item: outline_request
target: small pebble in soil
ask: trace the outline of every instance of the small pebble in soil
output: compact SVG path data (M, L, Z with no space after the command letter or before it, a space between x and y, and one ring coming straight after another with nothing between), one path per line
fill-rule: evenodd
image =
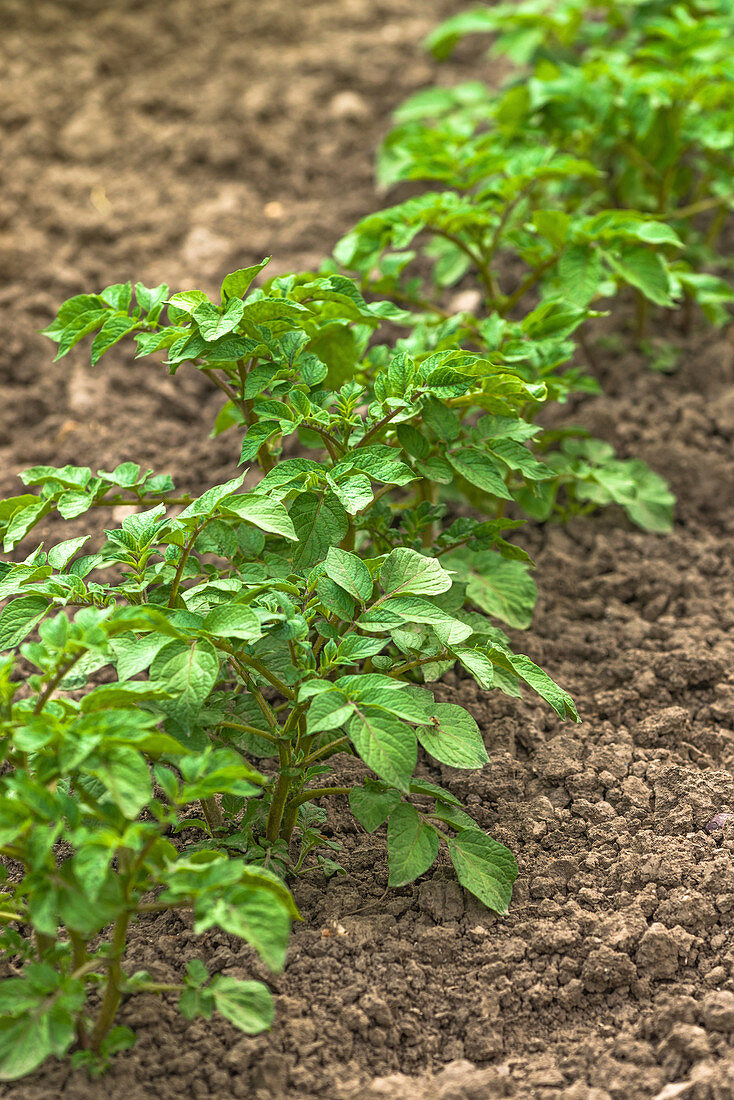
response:
M711 833L722 829L733 820L734 822L734 814L722 812L714 816L704 827L706 832Z

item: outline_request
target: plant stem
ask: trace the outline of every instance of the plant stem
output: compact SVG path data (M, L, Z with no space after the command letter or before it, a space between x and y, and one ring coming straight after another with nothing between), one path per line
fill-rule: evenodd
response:
M429 232L449 241L469 258L476 268L485 290L485 295L487 302L492 307L495 303L495 292L494 283L488 262L481 255L476 253L459 238L445 231L430 227Z
M444 653L425 658L414 660L398 667L387 674L394 678L406 672L423 665L438 661L447 660L451 656L447 653Z
M273 844L279 839L285 806L291 781L290 777L280 774L277 780L268 816L266 830L266 839Z
M639 289L636 293L635 339L638 347L645 337L649 312L649 302Z
M43 691L39 696L35 705L33 713L37 715L41 713L46 703L58 685L64 678L70 670L81 658L85 652L80 651L60 666L47 684Z
M289 687L273 673L257 658L248 655L242 658L242 663L246 666L251 667L261 675L284 696L289 699L293 699L294 695L293 690Z
M558 261L560 254L556 254L545 261L536 270L532 272L524 279L513 293L506 298L499 311L502 317L506 316L523 297L528 292L540 281L543 275L548 270Z
M426 479L422 479L418 487L421 498L424 502L432 506L435 505L438 493L438 486ZM425 550L431 549L435 540L435 524L429 523L423 530L421 537L422 548Z
M283 817L280 833L282 839L289 845L298 819L298 810L301 805L319 798L337 795L348 795L351 789L347 787L326 787L322 788L313 788L300 793L289 801Z
M272 470L275 465L275 461L268 448L267 441L261 444L257 453L257 460L263 473L266 474Z
M676 218L684 218L691 217L696 215L718 207L725 208L726 202L734 199L734 194L722 197L720 196L712 197L691 203L689 205L677 208L670 212L670 217Z
M344 736L338 738L305 757L301 761L301 766L305 767L328 755L331 751L336 749L341 746L348 743L348 737Z
M297 808L302 805L318 798L342 795L349 795L352 788L348 787L333 786L333 787L314 788L305 790L290 801L289 808L293 807Z
M354 525L350 517L348 529L347 533L344 537L340 544L340 548L347 551L353 551L355 547L355 536L356 534Z
M589 367L592 371L596 371L596 363L588 340L583 332L583 328L577 330L577 339L583 355Z
M241 407L235 391L233 390L217 376L215 371L211 368L199 368L221 391L225 393L229 400L238 407Z
M102 1043L112 1026L121 1000L122 971L121 962L126 942L130 916L130 912L126 910L117 919L114 929L107 980L98 1016L89 1040L89 1047L95 1053L99 1053Z
M224 721L217 723L220 727L233 729L262 738L274 744L278 745L278 738L271 733L245 723L229 721Z
M72 953L74 972L77 972L83 969L89 961L85 941L76 933L70 931L69 936L72 947ZM75 1023L75 1032L78 1046L82 1049L86 1049L88 1041L86 1022L83 1016L79 1015Z
M303 427L316 432L321 438L333 461L336 462L342 456L344 448L336 436L316 421L307 419L302 422Z
M361 448L365 446L396 416L404 410L398 409L393 409L387 414L374 424L356 445L356 448Z
M40 961L42 961L42 956L53 947L54 943L53 937L48 936L42 933L35 931L35 937L36 951Z
M197 525L183 547L182 551L172 584L168 602L168 608L174 608L177 597L178 591L185 566L197 537L210 520L207 517L201 524Z
M238 655L232 646L221 640L217 640L216 648L223 650L232 658L231 662L240 675L249 680L247 669L252 668L262 676L283 695L288 699L294 699L294 691L268 669L259 659L251 655ZM269 724L275 725L274 721L268 718Z

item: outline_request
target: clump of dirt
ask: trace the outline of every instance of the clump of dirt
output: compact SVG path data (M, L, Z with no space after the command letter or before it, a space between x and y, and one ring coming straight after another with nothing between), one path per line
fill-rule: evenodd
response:
M607 396L577 402L561 414L613 443L622 455L637 454L670 479L679 499L675 533L664 538L635 530L616 511L522 532L537 565L541 595L532 629L512 641L574 694L582 724L561 724L541 703L508 699L451 674L436 695L468 706L486 736L491 763L470 774L422 762L421 767L464 800L479 823L518 854L521 871L509 917L498 919L463 892L445 861L415 885L388 892L384 839L365 835L341 800L328 807L328 832L343 845L344 876L307 875L294 888L305 922L296 926L285 972L273 980L242 943L217 930L195 937L187 919L169 914L146 917L133 929L129 962L163 981L176 981L189 957L202 957L211 971L268 980L277 995L277 1022L270 1034L246 1038L221 1020L186 1022L167 1001L139 996L124 1006L121 1019L139 1032L135 1050L118 1056L101 1083L51 1061L29 1080L0 1087L13 1100L122 1100L242 1097L267 1100L726 1100L734 1095L734 827L712 819L734 811L734 466L734 345L729 335L700 331L682 343L681 370L671 378L654 375L635 354L622 359L600 345L595 352ZM372 150L392 105L433 75L416 42L438 19L464 4L399 0L323 0L299 7L283 0L261 7L214 0L176 0L159 11L143 4L37 2L30 26L25 5L6 0L4 48L11 66L0 104L6 140L0 220L12 231L4 245L0 299L14 322L0 359L5 384L0 421L6 492L13 472L32 462L77 462L106 467L131 455L176 474L189 490L232 474L237 440L206 438L218 400L193 373L170 380L119 355L104 373L87 369L83 352L52 369L47 345L34 334L66 294L128 277L212 286L226 271L273 251L281 268L313 264L348 225L375 202L370 172ZM353 776L355 761L337 758L337 776ZM454 71L472 73L470 55Z

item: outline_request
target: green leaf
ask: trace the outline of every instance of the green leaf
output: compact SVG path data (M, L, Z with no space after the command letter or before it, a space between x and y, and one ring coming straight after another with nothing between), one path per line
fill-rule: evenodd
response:
M533 212L532 221L539 233L553 244L555 248L562 249L566 241L571 220L569 215L563 211L551 210L541 210Z
M100 294L100 298L114 309L126 313L129 309L131 303L132 291L131 282L114 284L104 289Z
M513 499L505 484L502 467L485 452L481 451L477 448L467 448L452 454L447 454L447 458L454 470L471 484L490 494L503 499Z
M156 320L160 312L160 308L170 293L169 285L161 284L150 289L140 282L135 284L135 294L137 302L145 312L149 314L149 320Z
M38 497L32 494L24 494L19 496L4 499L0 501L0 522L6 522L10 520L15 513L30 505L39 504Z
M439 848L439 837L431 826L424 823L416 809L408 803L401 803L390 813L387 838L390 886L399 887L413 881L427 870L435 861Z
M291 519L286 509L279 501L263 495L252 493L227 497L219 503L222 511L236 515L264 532L281 536L295 542L298 537Z
M254 1035L269 1029L272 1024L275 1012L271 993L264 984L256 981L245 981L217 974L209 986L213 995L217 1011L244 1033Z
M37 625L49 609L49 599L36 595L31 595L14 600L7 605L0 614L0 652L17 646Z
M449 853L460 884L477 897L489 908L501 914L507 913L512 893L512 887L518 872L516 861L509 850L478 830L464 829L454 838L448 840Z
M424 460L430 455L430 444L423 434L416 428L408 424L400 424L397 429L397 436L400 443L404 450L413 457L419 459Z
M448 645L458 644L467 639L472 633L472 628L423 598L412 596L397 596L380 603L378 611L383 611L396 615L404 622L430 624L441 641Z
M409 466L396 457L399 453L395 448L384 445L373 445L363 448L358 448L351 452L347 458L341 460L332 470L332 474L335 479L341 479L343 473L358 470L372 480L380 481L386 484L404 485L416 480L416 476Z
M325 608L344 622L350 623L354 618L356 607L355 602L345 590L325 575L318 579L316 590L318 598Z
M319 494L308 492L297 495L291 507L290 517L299 541L293 552L293 560L295 568L307 568L324 559L330 547L341 542L347 533L349 525L346 511L332 492Z
M70 539L58 544L48 551L48 564L58 571L63 572L79 549L89 540L90 536L81 536L81 537Z
M95 366L103 354L130 332L138 326L138 321L125 314L116 313L108 318L93 340L91 348L91 365Z
M451 576L445 571L437 560L426 557L407 547L400 547L392 550L381 567L379 575L380 583L386 596L409 595L437 595L450 590L452 583Z
M182 520L202 516L208 516L215 513L220 503L228 498L241 484L244 478L243 474L223 484L213 486L193 501L179 514L178 519Z
M209 641L198 639L189 643L176 640L163 647L156 655L150 667L151 679L158 681L174 696L175 708L192 717L200 710L213 688L219 674L219 658L217 652Z
M526 479L535 481L551 479L555 476L554 472L550 467L536 459L530 450L519 442L510 438L496 438L488 441L487 446L489 451L507 465L509 469L521 472Z
M430 396L424 399L421 412L423 420L444 442L452 442L459 438L461 428L461 422L457 414L444 403L434 396Z
M75 1039L74 1023L71 1015L61 1007L56 1012L51 1005L45 1007L41 998L35 1011L30 1011L16 1018L0 1018L0 1080L15 1080L34 1071L51 1055L63 1056Z
M393 684L397 684L399 691L392 686L386 687L375 685L364 686L360 690L359 683L366 677L358 675L350 679L356 680L356 686L350 689L357 705L369 704L371 712L379 708L399 718L412 723L423 723L429 720L435 705L431 692L421 687L410 687L401 681L390 678ZM343 677L337 682L341 685L347 677Z
M106 307L101 309L97 307L76 317L67 325L63 328L58 339L58 350L54 361L57 361L64 356L87 335L96 329L101 327L110 314L110 310Z
M148 681L130 681L99 685L86 695L81 702L81 712L86 714L121 706L135 705L148 699L165 698L168 694L163 686ZM161 737L168 745L169 751L176 751L176 744L173 740L162 735L155 735Z
M57 509L62 518L67 519L75 518L89 511L92 505L92 497L86 493L72 490L64 493L59 499L57 503Z
M528 565L524 562L505 559L495 552L487 551L472 555L467 551L459 550L447 556L447 563L456 570L460 578L467 583L467 598L487 614L500 619L515 628L524 629L530 625L534 606L537 599L537 588L528 571Z
M559 273L562 283L562 296L577 306L586 306L595 295L603 278L603 264L599 252L590 245L572 245L563 254L559 263Z
M261 446L269 439L281 431L280 422L271 420L264 420L256 423L249 427L243 441L240 459L240 464L249 463L256 457Z
M253 300L254 294L245 304L243 320L256 325L271 325L275 322L282 321L297 325L302 323L305 315L309 314L308 310L294 302L274 297L264 297Z
M250 607L234 604L221 604L212 609L205 617L201 629L212 635L224 638L234 638L253 643L263 636L259 619L255 613Z
M314 698L309 708L307 716L307 733L311 735L317 733L336 729L342 726L354 712L354 705L340 690L323 691Z
M133 635L122 635L114 639L112 644L118 676L121 681L127 680L147 668L160 649L169 644L169 638L154 633L137 638Z
M144 756L136 750L123 746L109 747L105 752L104 758L96 760L91 757L86 766L90 774L98 778L104 786L110 798L128 819L134 820L152 796L150 773Z
M494 663L516 675L550 705L562 720L569 718L575 721L580 720L572 698L542 669L524 655L514 653L496 646L487 646L487 655Z
M169 299L169 304L191 315L195 309L203 303L210 301L204 292L194 290L177 293Z
M482 651L466 645L456 645L452 647L452 651L463 667L467 669L478 684L485 690L490 690L494 685L495 675L492 663Z
M654 244L667 244L678 248L682 247L681 239L671 226L662 221L648 220L641 220L634 229L635 236L641 240Z
M236 271L226 276L221 286L221 298L224 305L229 298L243 298L255 278L267 265L272 257L267 257L259 263Z
M424 46L433 53L437 59L443 60L450 56L458 42L466 35L476 33L486 33L495 31L497 24L496 14L492 9L483 7L461 12L440 24L424 41Z
M409 783L417 762L417 742L415 732L404 722L383 710L361 705L348 727L349 736L362 760L381 778L391 785L407 793Z
M440 703L435 706L435 714L430 725L419 727L417 731L418 740L430 755L440 762L459 769L475 769L483 767L489 760L481 733L474 719L463 707L454 704Z
M365 474L357 474L353 476L344 478L337 483L330 479L330 483L335 493L349 514L354 516L372 502L374 497L370 480Z
M36 499L34 503L15 510L4 534L4 550L12 550L21 541L37 522L51 510L50 502Z
M254 948L271 971L279 972L284 965L290 932L290 917L288 911L273 894L265 890L244 886L238 886L225 892L223 897L214 900L203 895L196 909L194 926L197 934L215 926L244 940Z
M387 643L387 638L370 638L349 634L339 642L334 659L340 663L345 664L354 663L379 654Z
M365 786L352 788L349 795L350 806L354 815L367 832L372 833L386 821L400 801L400 794L394 790L385 791L375 788Z
M671 309L675 304L670 293L671 286L670 279L663 260L660 255L645 247L628 246L620 249L617 254L605 253L606 258L614 270L628 283L637 288L649 299L656 304Z
M222 312L208 301L201 304L194 309L192 316L199 328L200 333L207 342L211 343L232 332L241 320L244 310L244 303L238 298L231 298Z
M374 582L369 570L362 560L352 553L331 545L327 554L324 565L327 576L347 591L355 599L365 603L372 595Z

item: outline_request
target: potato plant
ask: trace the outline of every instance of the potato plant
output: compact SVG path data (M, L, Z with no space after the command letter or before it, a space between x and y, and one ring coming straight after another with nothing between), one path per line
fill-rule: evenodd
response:
M176 640L177 633L156 609L121 605L84 589L85 559L74 559L80 540L35 552L19 572L31 582L3 610L0 670L0 851L3 855L0 947L16 975L0 982L0 1080L12 1080L35 1070L50 1054L61 1058L73 1045L75 1062L99 1073L114 1052L130 1045L135 1036L114 1022L122 998L140 992L177 992L181 1012L188 1018L217 1011L248 1034L268 1028L273 1016L272 997L264 983L208 973L202 961L190 961L179 983L159 983L144 972L129 973L123 964L130 922L141 914L180 908L192 910L197 933L215 926L247 940L273 971L284 964L291 918L299 916L286 886L271 872L205 843L187 852L173 841L191 807L220 794L242 798L260 795L266 779L230 748L184 743L162 729L161 708L182 706L175 675L167 671L154 682L125 677L95 684L93 673L112 668L130 638ZM16 589L12 567L4 569L4 595ZM20 643L40 619L37 640ZM73 618L54 607L79 607Z
M0 535L11 558L0 565L1 736L0 851L7 861L0 910L2 949L15 975L0 982L0 1079L13 1079L72 1049L75 1061L96 1073L133 1036L115 1023L121 1000L137 992L177 993L185 1016L218 1012L249 1033L269 1026L273 1004L264 984L208 975L203 963L190 962L179 984L128 971L124 955L131 921L149 912L191 909L196 933L217 926L249 943L273 971L283 966L290 922L298 916L285 882L308 869L339 872L334 843L322 833L324 798L346 796L358 821L371 832L386 822L389 883L400 888L427 871L443 846L462 884L496 912L506 912L517 870L512 853L483 832L451 793L416 772L419 751L450 767L476 769L489 764L481 731L462 706L436 702L430 685L455 665L486 689L518 697L525 686L539 695L562 718L578 719L571 697L526 656L514 652L495 620L527 626L535 593L526 553L503 537L519 525L502 513L515 496L557 476L527 446L535 434L526 412L549 398L548 385L527 381L505 356L484 357L455 348L417 356L367 345L379 317L400 314L392 305L368 304L342 276L289 277L247 294L259 266L226 277L219 304L198 293L124 285L68 301L49 330L63 354L93 331L92 359L133 331L142 354L166 349L171 371L193 361L227 396L215 430L236 424L243 431L242 474L195 497L178 494L171 480L127 461L111 471L41 466L21 474L27 492L0 502ZM19 554L18 547L49 515L73 520L128 503L122 525ZM444 483L478 494L491 518L448 515L437 493ZM342 785L336 756L354 754L365 765L363 781Z
M459 495L495 524L470 540L478 551L500 546L499 532L514 525L503 517L510 502L536 518L547 518L554 509L563 515L611 503L621 505L633 521L658 532L671 529L673 498L664 480L639 462L618 460L608 448L588 448L586 463L570 462L560 450L551 465L542 458L556 440L532 421L549 401L563 401L576 390L596 390L596 384L574 367L562 370L576 349L572 336L590 313L587 306L553 299L542 303L518 322L493 314L481 319L469 314L414 313L386 300L366 302L353 282L335 273L289 275L269 281L264 289L248 290L266 262L226 277L218 305L197 290L174 295L161 313L170 288L122 285L68 300L46 333L58 342L60 358L92 331L92 364L121 338L133 333L140 357L166 350L171 374L189 362L216 384L227 398L213 428L216 433L235 427L245 431L242 462L256 462L264 475L295 446L325 450L331 461L339 460L333 493L345 513L345 545L351 550L361 527L374 540L380 523L384 529L376 545L432 546L437 506L445 511ZM388 448L412 470L411 495L418 501L415 509L380 507L366 495L367 459L348 457L355 445ZM375 342L374 332L384 320L407 327L409 334L392 348ZM626 220L625 233L644 234L644 222ZM485 559L483 569L491 569L496 556ZM394 298L393 285L382 288Z
M461 134L470 150L487 141L521 153L537 144L554 156L580 158L594 165L600 181L593 196L582 173L568 172L563 186L564 202L598 215L600 205L639 211L677 235L681 251L667 259L627 251L615 273L636 288L638 300L637 338L644 337L648 301L670 308L670 298L686 300L688 314L696 302L710 321L720 324L728 318L733 289L716 273L724 266L716 246L734 200L731 177L733 143L734 93L730 45L734 16L729 0L693 0L673 5L654 0L562 0L528 0L477 8L451 18L430 36L427 43L438 58L446 57L466 34L487 33L493 36L492 56L508 58L519 70L496 92L477 83L419 93L399 111L400 125L388 139L383 156L385 179L416 177L426 168L424 148L434 147L437 135ZM609 259L599 240L575 238L563 278L573 297L596 282Z

